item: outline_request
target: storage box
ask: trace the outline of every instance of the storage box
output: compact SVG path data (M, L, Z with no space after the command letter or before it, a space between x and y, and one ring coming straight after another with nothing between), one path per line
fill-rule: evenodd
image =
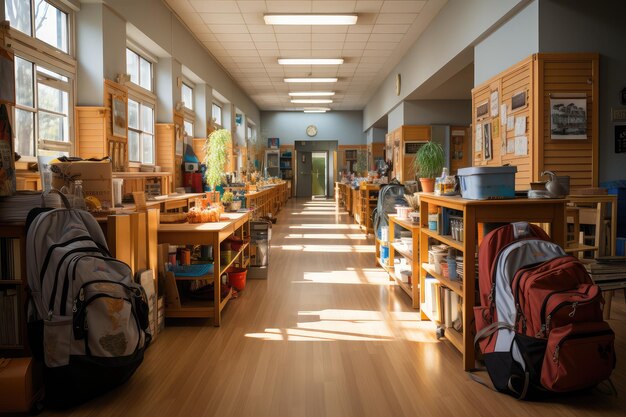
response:
M26 357L24 358L12 358L10 359L0 358L0 412L5 413L23 413L31 411L34 401L38 401L42 399L42 390L41 371L35 364L32 358Z
M459 168L458 173L460 184L462 197L468 199L480 200L489 199L506 199L515 197L515 174L517 170L514 166L506 166L501 167L479 167Z
M113 207L112 167L110 161L75 161L71 162L52 162L52 187L60 190L65 185L69 187L72 181L79 179L83 181L83 192L85 197L92 196L99 200L103 208L109 207Z

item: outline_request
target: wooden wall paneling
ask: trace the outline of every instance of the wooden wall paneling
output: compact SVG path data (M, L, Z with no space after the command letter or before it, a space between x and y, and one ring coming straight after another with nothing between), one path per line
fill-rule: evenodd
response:
M104 107L77 107L75 109L75 127L76 147L75 154L84 159L93 158L101 158L109 155L108 150L107 129L106 125L107 119L107 109Z
M411 154L405 156L405 143L413 141L429 141L431 138L431 126L422 126L406 125L401 127L399 154L399 159L401 163L402 171L401 169L402 175L400 180L403 182L416 179L416 173L414 165L414 161L415 155Z
M384 158L385 147L385 143L378 142L374 142L367 145L368 155L368 163L369 169L376 169L375 163L376 159Z
M472 149L471 144L472 138L471 127L465 126L450 126L450 173L454 175L456 174L459 168L463 168L471 166L471 153ZM462 133L464 135L457 134L455 132Z
M192 145L194 153L200 162L201 163L205 162L204 161L204 147L206 140L206 138L193 138L192 143Z
M156 123L156 134L155 138L156 146L156 164L160 166L162 171L167 172L172 172L174 177L176 177L175 156L175 125L172 123ZM173 178L169 189L174 189L176 182Z

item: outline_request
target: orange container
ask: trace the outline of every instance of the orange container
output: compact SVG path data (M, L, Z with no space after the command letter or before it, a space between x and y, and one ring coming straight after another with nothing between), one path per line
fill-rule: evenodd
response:
M245 268L231 267L226 271L228 275L228 279L229 285L236 289L237 291L241 291L245 288L246 282L247 269Z

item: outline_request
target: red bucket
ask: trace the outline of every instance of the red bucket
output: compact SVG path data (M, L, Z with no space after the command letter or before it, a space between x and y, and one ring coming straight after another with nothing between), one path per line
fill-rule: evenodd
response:
M226 271L228 275L228 279L229 285L238 291L242 291L245 288L246 280L247 269L245 268L231 267Z

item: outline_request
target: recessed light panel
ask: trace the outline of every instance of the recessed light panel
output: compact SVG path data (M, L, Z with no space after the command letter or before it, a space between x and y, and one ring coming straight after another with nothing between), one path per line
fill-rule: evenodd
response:
M291 103L298 104L329 104L333 102L333 100L327 99L293 99L292 98Z
M353 25L357 23L358 16L354 14L345 14L341 15L331 14L268 14L264 16L264 20L267 25Z
M305 110L302 112L307 113L326 113L326 110Z
M286 78L285 77L284 82L289 83L333 83L338 81L338 79L336 78Z
M313 91L311 92L291 92L290 91L289 96L296 97L327 97L334 96L336 92Z
M283 65L339 65L343 64L344 60L340 58L308 58L298 59L282 58L278 58L278 64Z

